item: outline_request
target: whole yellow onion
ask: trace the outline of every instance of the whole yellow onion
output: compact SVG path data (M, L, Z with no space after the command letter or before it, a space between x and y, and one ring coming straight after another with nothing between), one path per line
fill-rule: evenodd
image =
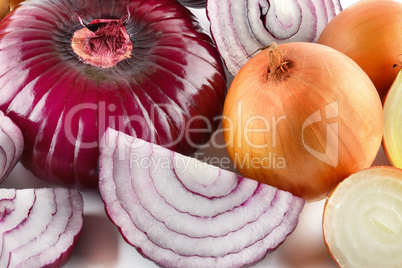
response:
M367 75L353 60L336 50L326 46L314 43L295 42L278 45L273 44L249 60L235 77L231 85L224 105L223 120L223 131L228 153L242 175L293 193L310 201L322 199L341 181L353 173L370 166L374 160L381 145L383 122L383 116L381 100L375 87Z
M368 75L376 87L382 99L383 99L397 75L398 71L393 66L398 55L402 53L401 39L402 23L401 15L402 11L402 4L400 0L362 0L352 5L341 12L332 20L328 24L324 29L317 42L326 45L336 49L353 59Z

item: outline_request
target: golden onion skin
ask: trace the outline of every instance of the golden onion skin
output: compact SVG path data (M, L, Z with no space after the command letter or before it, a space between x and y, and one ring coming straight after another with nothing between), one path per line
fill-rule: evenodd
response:
M381 101L375 87L365 72L352 60L343 54L329 47L312 43L287 43L278 46L278 50L283 54L282 64L278 69L277 57L269 56L269 48L252 57L233 80L225 102L223 116L223 128L225 141L229 155L242 175L293 193L310 201L320 200L328 195L332 188L349 175L372 164L381 145L383 122L383 115Z
M376 87L382 99L386 96L386 94L397 75L398 70L392 67L395 63L398 55L402 53L400 34L402 30L402 20L399 18L402 11L402 3L395 0L364 0L354 4L344 10L330 22L324 29L317 42L326 45L342 52L354 60L368 75Z

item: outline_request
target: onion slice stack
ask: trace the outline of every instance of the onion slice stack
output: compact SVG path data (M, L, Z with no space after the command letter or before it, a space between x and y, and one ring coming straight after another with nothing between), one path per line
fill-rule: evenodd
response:
M139 250L144 256L165 267L238 267L256 262L279 246L296 227L300 213L304 205L304 200L289 193L204 163L192 158L108 128L102 140L100 159L100 192L110 218L119 228L126 241Z
M24 142L22 133L18 126L8 117L4 115L4 113L0 111L0 183L6 179L9 174L13 169L20 159L22 155L24 147Z
M210 30L219 51L230 73L234 76L255 51L261 48L269 45L273 42L279 44L287 42L316 42L324 28L332 18L341 12L342 8L339 0L311 0L307 1L297 0L274 0L270 1L264 0L259 1L253 0L209 0L207 3L207 13L210 24Z
M0 233L1 237L0 248L0 267L59 267L67 261L71 254L83 225L83 200L81 194L76 190L71 190L64 188L42 188L40 189L0 189Z

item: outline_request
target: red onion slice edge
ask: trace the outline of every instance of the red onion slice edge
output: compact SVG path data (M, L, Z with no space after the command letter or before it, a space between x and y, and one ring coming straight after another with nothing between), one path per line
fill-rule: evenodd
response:
M22 133L18 126L8 117L0 110L0 183L4 181L8 176L20 159L22 155L24 148L24 142Z
M194 184L202 184L201 177L196 178L197 172L177 168L172 161L175 154L169 150L108 128L103 138L99 163L100 167L100 191L107 213L127 242L133 246L148 258L165 267L238 267L256 262L265 256L267 252L275 250L297 226L299 215L305 203L303 199L267 185L259 184L257 188L251 184L247 187L254 187L246 199L233 200L229 197L239 189L237 184L229 194L212 197L206 196L194 191L194 186L190 192L185 185ZM231 202L232 209L226 209L209 216L198 215L197 204L226 202ZM159 194L157 180L153 180L153 171L166 170L166 180L172 181L171 186L164 184L165 193ZM172 205L169 201L180 197L177 193L178 188L183 194L185 203L190 204L191 211L185 211ZM200 174L214 173L217 168L207 164L198 166ZM215 180L209 181L207 187L232 187L231 183L226 186L218 182L223 178L218 175ZM229 178L237 183L250 180L236 175ZM187 168L194 165L198 160L185 156L189 164ZM189 175L193 176L184 185L179 179ZM165 187L172 187L171 196ZM218 230L208 233L212 226ZM174 172L183 172L179 178ZM133 154L137 155L133 163ZM192 225L198 221L202 224ZM239 217L231 217L233 213Z
M67 262L78 239L83 225L83 198L79 191L75 189L59 188L41 188L39 189L0 189L0 211L2 216L0 220L1 241L0 245L0 267L47 267L60 266Z
M319 36L324 28L342 9L341 5L339 0L313 0L309 1L291 0L286 1L280 0L268 1L264 0L260 1L252 0L209 0L207 3L207 16L210 22L210 32L223 59L229 72L234 76L256 50L269 45L273 42L279 43L294 42L317 42Z

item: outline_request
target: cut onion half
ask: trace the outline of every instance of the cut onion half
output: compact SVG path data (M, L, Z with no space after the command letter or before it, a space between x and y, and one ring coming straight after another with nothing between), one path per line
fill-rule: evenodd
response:
M0 267L59 267L68 261L82 228L83 222L83 200L81 194L76 190L61 188L42 188L40 189L0 189L0 232L1 236L0 251Z
M253 0L209 0L207 3L207 13L210 24L210 30L219 51L230 73L234 76L256 50L269 45L273 42L279 44L289 42L317 42L319 36L328 22L341 12L342 8L339 0L275 0L271 1L263 0L259 1Z
M4 113L0 110L0 183L6 179L9 174L13 169L20 159L22 155L24 148L24 142L22 133L18 126L8 117L4 115Z
M332 193L326 203L323 218L323 232L326 244L330 253L340 267L363 267L367 268L374 267L402 267L402 170L390 166L385 167L372 167L356 173L339 184Z
M126 241L133 246L146 257L165 267L239 267L256 262L278 247L295 228L305 201L289 193L221 169L192 158L114 130L108 129L103 137L100 158L100 192L110 218L117 225Z

